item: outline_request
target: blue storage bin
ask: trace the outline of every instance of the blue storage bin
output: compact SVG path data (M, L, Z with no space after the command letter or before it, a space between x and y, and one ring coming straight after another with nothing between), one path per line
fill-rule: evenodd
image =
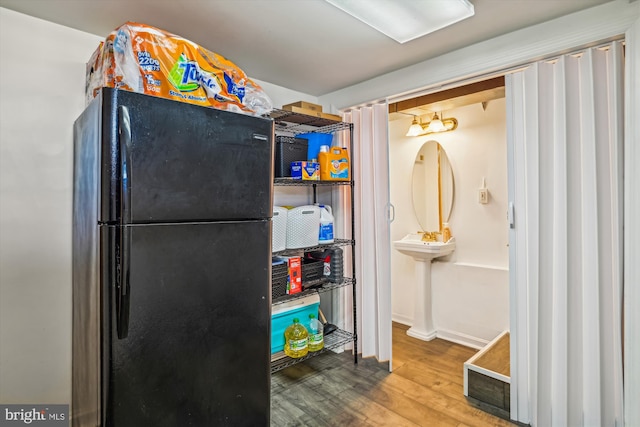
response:
M309 314L314 314L317 319L320 300L318 293L314 294L285 303L274 306L272 311L271 334L271 354L283 351L285 342L284 333L286 328L293 323L293 318L298 318L300 322L305 328L309 329Z
M320 146L324 145L331 146L333 138L333 134L319 133L306 133L297 135L298 138L304 138L308 140L307 156L307 160L310 161L314 159L317 161L320 148Z

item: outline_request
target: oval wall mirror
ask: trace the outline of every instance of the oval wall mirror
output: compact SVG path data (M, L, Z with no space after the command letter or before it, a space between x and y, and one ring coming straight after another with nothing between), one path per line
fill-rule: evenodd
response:
M437 141L431 140L424 143L417 154L414 164L412 182L412 189L413 205L416 217L423 231L441 231L443 222L448 222L453 207L454 185L453 172L448 158L442 146Z

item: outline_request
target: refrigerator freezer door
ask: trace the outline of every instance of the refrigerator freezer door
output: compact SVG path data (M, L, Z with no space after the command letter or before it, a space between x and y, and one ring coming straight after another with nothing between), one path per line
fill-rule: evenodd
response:
M110 223L150 223L271 218L273 163L273 122L268 119L193 105L151 96L105 88L101 97L103 104L102 181L101 220Z
M102 226L107 244L103 251L107 267L103 283L110 283L110 299L116 302L118 277L127 277L128 321L126 338L119 338L118 322L123 316L116 311L127 305L104 303L103 310L110 314L103 333L111 338L107 354L109 378L102 388L106 395L105 426L264 426L269 425L270 394L270 221L257 221L119 226ZM108 262L110 257L118 259L118 254L129 259L128 276L120 271L121 262ZM129 234L129 249L122 251L117 244L122 234Z

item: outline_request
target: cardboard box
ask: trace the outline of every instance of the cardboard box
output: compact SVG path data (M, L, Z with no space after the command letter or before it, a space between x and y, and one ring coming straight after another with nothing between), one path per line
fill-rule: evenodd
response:
M282 109L287 110L287 107L298 107L304 109L311 110L315 112L322 112L323 109L321 105L311 103L304 101L298 101L298 102L287 104L282 107Z
M301 257L288 257L289 282L287 288L287 294L294 294L298 293L302 291L302 280Z
M292 106L288 107L286 106L282 108L284 110L292 112L325 119L335 121L341 121L342 119L340 116L321 112L318 112L308 109Z
M299 180L320 180L320 165L318 162L304 161L297 161L291 163L291 178Z

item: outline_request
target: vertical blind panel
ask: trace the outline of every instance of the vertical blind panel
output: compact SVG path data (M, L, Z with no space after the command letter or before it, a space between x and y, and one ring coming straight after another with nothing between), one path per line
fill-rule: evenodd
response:
M359 125L360 131L359 149L360 167L361 171L358 182L362 190L362 202L363 215L358 217L362 224L362 232L358 242L361 246L362 255L360 273L362 280L360 287L361 291L362 323L361 347L363 357L370 355L375 351L375 321L375 309L376 305L375 296L375 266L368 263L375 259L375 234L371 232L375 226L374 218L372 214L374 207L373 189L375 184L371 178L374 172L373 167L373 151L370 143L371 137L372 119L365 109L359 109L360 121Z
M555 101L553 119L553 139L550 163L553 165L552 181L548 191L552 194L553 212L551 221L553 225L552 242L553 251L551 288L552 296L552 309L551 344L549 348L554 350L551 356L551 401L555 406L552 412L552 425L567 424L568 392L568 362L567 355L568 325L566 308L568 303L567 260L567 133L565 118L567 114L565 58L561 58L556 65L552 66L554 83Z
M598 198L597 208L599 253L597 263L600 267L598 279L598 310L603 320L599 325L600 349L600 370L604 375L600 382L601 398L605 401L609 401L614 393L611 375L606 375L614 363L612 351L613 345L612 327L613 323L613 313L611 305L613 294L611 290L613 283L612 278L613 264L606 261L612 254L612 238L615 234L613 227L613 219L611 210L613 199L611 184L613 180L611 165L611 150L614 144L610 124L612 117L609 111L613 101L610 89L610 77L608 73L607 64L611 51L592 50L593 62L592 72L594 81L606 83L594 86L594 102L595 116L594 125L596 144L595 149L596 171L596 182ZM614 416L615 405L601 405L600 423Z
M568 372L567 406L566 411L567 420L563 425L582 425L583 394L584 390L583 377L583 336L581 332L583 328L582 315L582 246L591 239L582 234L582 218L580 205L582 205L581 178L582 162L581 157L582 149L581 140L582 136L580 114L580 85L578 63L574 58L568 57L565 61L565 76L566 112L564 119L566 123L567 155L567 233L568 237L566 259L568 295L568 300L566 305L568 328L567 356Z
M526 172L524 152L524 144L515 142L524 141L525 127L524 118L528 112L523 108L524 92L524 73L518 73L505 75L507 95L507 121L512 124L508 129L510 137L515 143L507 144L511 160L510 171L511 176L509 192L515 211L514 223L510 235L510 243L512 254L509 262L511 289L510 301L513 302L511 318L517 318L515 327L511 326L512 337L511 342L511 351L516 354L512 359L511 373L512 371L511 388L517 392L511 392L511 414L514 419L528 421L532 419L530 410L533 406L528 400L536 398L530 394L530 385L533 380L529 374L531 365L529 347L530 335L526 329L529 323L525 320L529 312L528 283L527 268L517 268L518 265L526 265L527 255L527 244L521 245L517 243L526 241L527 223L525 193L522 189L526 184Z
M600 323L601 351L601 370L606 373L601 383L602 398L608 403L602 406L601 421L614 419L617 411L621 410L621 398L615 385L620 378L616 378L616 370L621 371L621 366L617 365L616 348L620 345L619 334L614 333L621 328L617 308L621 303L619 296L620 271L616 264L606 262L608 258L620 259L619 244L621 231L618 212L615 208L619 203L618 192L621 187L617 171L621 170L616 153L621 151L619 145L622 141L612 124L619 123L617 105L622 98L622 91L619 61L621 52L616 44L609 50L594 50L594 80L608 83L596 87L595 97L598 116L596 122L596 139L605 142L596 144L598 195L599 193L598 214L599 222L608 226L599 228L600 256L600 291L599 306L601 317L608 321Z
M390 256L390 227L388 219L389 191L389 178L388 167L389 163L388 148L388 106L385 102L371 106L371 113L373 117L372 139L371 139L374 152L374 163L375 171L374 175L376 254L376 278L377 282L376 293L377 312L383 314L377 317L377 330L376 349L375 353L380 360L389 360L391 356L391 344L384 337L391 337L392 332L391 325L387 318L391 316Z
M386 151L382 153L376 151L382 147L386 150L388 135L387 126L388 121L386 104L377 104L353 110L345 116L354 124L354 152L352 157L359 161L353 166L355 185L354 197L355 205L357 251L356 268L358 272L357 288L358 310L358 332L360 348L363 357L374 356L381 360L391 360L391 320L389 258L390 244L386 212L389 199L388 194L388 156Z
M599 307L599 255L597 194L596 143L595 124L597 120L595 108L595 97L593 69L593 50L587 50L582 57L572 60L579 61L580 104L582 163L581 177L582 189L582 233L585 238L582 253L582 285L584 290L582 302L583 336L583 352L584 364L583 368L584 388L583 402L584 420L585 425L599 425L601 419L600 356L600 336L599 325L601 321Z
M538 143L539 139L538 126L538 99L537 92L538 66L537 64L524 71L524 84L523 109L525 113L523 123L524 130L523 141L524 147L523 151L525 170L524 182L525 192L525 225L527 234L524 240L526 246L525 253L527 265L527 283L530 319L529 349L539 349L539 315L538 311L539 255L539 217L538 212L539 190L538 182L539 172L539 166ZM533 408L537 408L545 398L538 393L538 384L541 376L534 375L530 378L532 390L531 396ZM530 364L537 372L539 368L539 358L537 352L530 352ZM532 413L532 422L537 425L538 410Z
M607 65L609 86L611 97L609 108L611 112L611 135L612 143L610 148L611 172L612 179L611 184L612 201L610 206L612 218L612 246L611 255L614 260L618 260L613 266L611 278L612 288L612 295L610 303L613 321L607 333L613 337L613 344L609 347L612 360L604 363L610 363L612 374L604 391L605 395L615 401L611 404L614 414L606 413L607 420L616 419L621 425L624 411L623 404L624 400L623 389L617 385L623 383L623 359L622 355L623 341L622 332L623 328L622 319L623 294L622 290L623 276L623 216L623 178L624 162L623 158L624 132L624 51L622 43L613 43Z
M538 369L543 372L553 373L551 341L553 337L554 329L552 322L554 306L552 288L554 258L556 254L553 244L553 237L555 232L553 220L553 151L555 143L554 139L556 110L556 82L554 78L554 70L555 64L543 63L538 64L537 98L538 104L538 134L539 142L537 147L538 163L538 180L539 186L538 199L533 201L537 206L539 221L538 239L539 243L538 287ZM552 375L539 376L538 385L539 407L542 409L538 421L539 425L551 425L551 409L554 396L552 392Z
M621 419L622 409L621 327L622 183L622 84L623 52L621 44L616 42L607 49L588 49L578 55L566 55L553 62L540 62L511 76L509 86L514 106L514 165L525 165L525 171L514 171L515 189L524 189L524 200L515 192L515 204L523 213L517 216L516 229L524 225L525 231L518 235L515 255L527 265L524 274L518 271L517 279L526 281L528 305L531 422L533 426L612 425ZM524 114L516 113L519 106ZM516 289L523 289L519 282Z

